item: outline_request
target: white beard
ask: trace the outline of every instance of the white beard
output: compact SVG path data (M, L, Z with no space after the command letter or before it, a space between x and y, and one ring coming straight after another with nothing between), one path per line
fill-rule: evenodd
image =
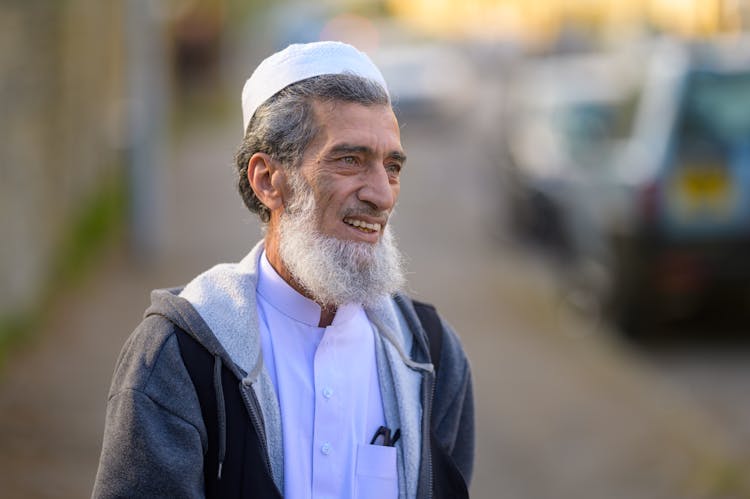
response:
M383 235L375 244L340 239L322 234L316 229L318 222L314 194L307 184L293 181L294 200L280 218L279 229L279 251L281 260L297 283L314 301L323 306L339 307L347 303L357 303L367 307L373 305L379 300L401 289L405 282L402 256L396 245L390 226L386 225Z

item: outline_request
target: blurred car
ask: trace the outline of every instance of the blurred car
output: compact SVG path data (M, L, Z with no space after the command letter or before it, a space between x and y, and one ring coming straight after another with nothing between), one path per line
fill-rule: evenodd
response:
M516 153L516 169L524 173L527 190L544 200L546 214L544 230L552 230L569 257L574 276L599 298L621 330L635 337L659 319L688 316L717 298L746 299L750 290L750 261L745 256L750 245L750 52L747 38L688 45L665 41L653 47L641 82L623 92L612 91L607 99L569 100L547 119L555 147L541 153L547 176L529 176L531 162ZM593 87L591 80L582 91Z
M505 160L503 171L508 217L511 231L522 239L540 243L564 258L570 257L580 243L578 239L586 237L588 221L581 221L580 217L588 218L593 214L582 206L576 206L575 220L568 220L574 213L568 210L574 197L589 184L602 182L599 177L608 177L609 161L613 150L629 138L632 126L633 100L636 84L633 73L621 59L611 54L575 54L549 57L525 62L510 70L512 76L508 85L505 124L507 130L506 144L500 156Z

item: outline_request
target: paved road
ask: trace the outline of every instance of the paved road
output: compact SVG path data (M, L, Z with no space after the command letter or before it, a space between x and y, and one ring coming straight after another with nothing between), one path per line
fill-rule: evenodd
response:
M410 288L414 295L437 304L463 337L474 367L478 415L478 454L472 496L480 498L541 499L672 499L749 497L739 492L736 463L747 449L738 449L711 411L683 391L634 351L619 344L613 336L565 310L547 268L511 249L494 248L483 216L491 190L488 159L460 119L424 121L406 117L403 122L403 140L409 156L396 223L401 245L409 256ZM231 158L238 135L236 120L189 129L175 144L168 171L168 228L163 259L148 266L139 265L117 248L96 264L91 276L56 303L36 341L14 357L0 386L0 491L8 498L77 498L89 495L99 451L107 388L117 352L147 304L148 289L179 284L218 260L238 260L261 233L234 192Z

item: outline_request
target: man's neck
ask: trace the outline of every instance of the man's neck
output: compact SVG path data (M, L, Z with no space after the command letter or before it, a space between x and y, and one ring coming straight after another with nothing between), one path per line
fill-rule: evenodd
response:
M317 327L326 327L331 325L336 313L336 309L332 307L321 306L321 312L320 321Z

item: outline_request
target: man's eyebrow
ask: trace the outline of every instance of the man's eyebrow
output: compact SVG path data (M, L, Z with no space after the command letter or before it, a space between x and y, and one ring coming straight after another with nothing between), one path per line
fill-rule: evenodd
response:
M399 151L393 151L387 155L389 158L394 159L402 163L406 163L407 157L403 152Z
M341 144L333 146L329 151L328 154L336 154L357 153L361 154L370 155L374 153L374 152L371 148L367 146L347 144Z
M339 144L334 146L328 151L328 155L348 154L346 153L355 154L374 155L374 150L367 146L347 144ZM406 155L402 152L398 150L394 150L387 154L388 158L397 160L403 163L406 161Z

